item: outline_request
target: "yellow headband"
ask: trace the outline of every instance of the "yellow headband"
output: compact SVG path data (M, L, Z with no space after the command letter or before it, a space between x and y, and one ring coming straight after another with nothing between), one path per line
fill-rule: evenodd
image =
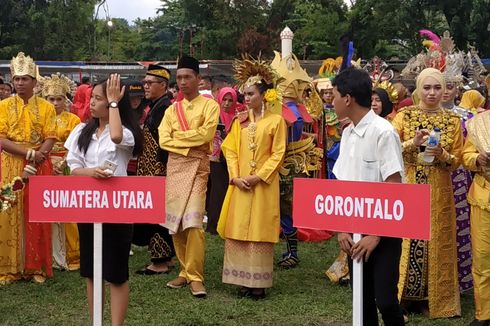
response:
M168 80L170 79L170 75L167 70L163 69L159 69L157 70L151 70L147 71L147 75L159 77L164 78Z

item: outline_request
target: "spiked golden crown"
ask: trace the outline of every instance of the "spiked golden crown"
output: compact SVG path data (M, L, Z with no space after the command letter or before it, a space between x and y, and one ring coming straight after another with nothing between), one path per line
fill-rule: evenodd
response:
M71 80L67 77L58 73L50 75L52 76L41 77L39 81L41 86L41 92L43 97L54 96L66 96L67 94L74 95L76 88L76 84Z
M237 81L240 89L259 83L263 80L268 84L272 84L275 88L278 78L278 76L275 70L266 62L261 59L260 56L256 59L253 58L247 54L242 54L242 60L237 60L233 63L233 67L235 71L235 75L234 77Z
M37 67L33 60L30 56L25 56L24 52L19 52L17 56L12 58L10 66L11 72L12 77L17 76L25 76L27 75L36 78L37 76Z

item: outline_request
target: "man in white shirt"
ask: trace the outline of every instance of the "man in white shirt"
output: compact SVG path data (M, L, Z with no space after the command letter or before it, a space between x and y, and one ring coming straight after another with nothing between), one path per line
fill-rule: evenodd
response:
M333 104L339 119L349 117L353 124L344 129L341 140L339 157L334 166L333 172L339 180L402 183L403 169L402 149L398 135L389 122L375 114L370 108L371 104L372 86L370 78L366 71L350 67L342 72L333 80L333 87L334 99ZM397 287L399 276L399 265L402 239L397 238L383 237L368 235L355 244L350 233L338 233L338 239L341 249L348 254L350 262L354 259L365 261L363 279L363 315L364 325L378 325L377 307L381 313L385 325L404 325L404 320L397 294Z

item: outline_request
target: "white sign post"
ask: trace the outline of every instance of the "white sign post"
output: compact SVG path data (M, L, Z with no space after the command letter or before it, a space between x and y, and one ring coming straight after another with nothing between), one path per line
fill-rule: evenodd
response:
M94 252L93 259L94 259L93 266L93 326L102 326L103 316L103 288L104 284L102 276L102 227L103 229L102 223L94 223L93 227L94 237L94 244L93 248Z
M353 326L363 326L363 264L363 260L357 261L357 259L353 261L353 297ZM362 235L355 233L353 236L353 241L356 243L362 239Z

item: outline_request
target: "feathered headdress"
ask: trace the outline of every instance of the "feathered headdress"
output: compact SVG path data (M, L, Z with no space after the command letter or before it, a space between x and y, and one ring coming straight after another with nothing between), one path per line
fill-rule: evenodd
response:
M66 76L58 73L48 76L39 78L40 87L41 89L41 93L43 97L54 96L67 96L68 94L72 96L74 95L76 88L76 84Z

